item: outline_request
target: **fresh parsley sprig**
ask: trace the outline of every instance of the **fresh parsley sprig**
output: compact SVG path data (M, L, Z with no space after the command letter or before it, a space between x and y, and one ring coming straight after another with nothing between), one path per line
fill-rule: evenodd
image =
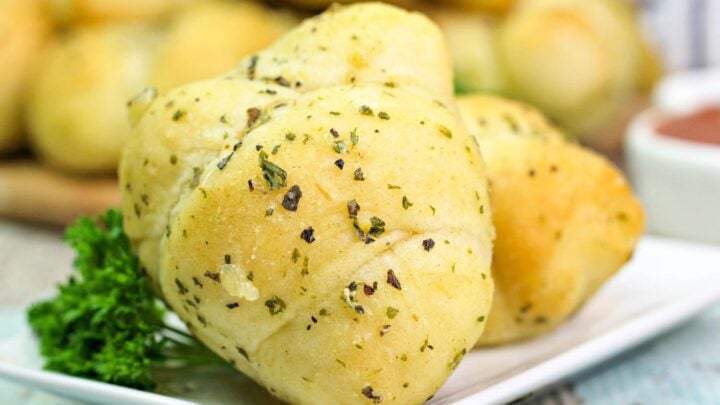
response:
M110 210L97 218L83 217L67 229L65 241L78 252L74 264L77 273L64 284L58 285L58 293L54 298L32 305L28 311L28 320L40 342L40 350L45 359L45 368L51 370L110 383L148 390L155 387L152 370L156 367L180 367L200 364L219 363L220 359L186 333L165 324L164 317L167 311L155 297L146 278L140 271L138 258L132 254L129 241L123 230L122 215L118 210Z

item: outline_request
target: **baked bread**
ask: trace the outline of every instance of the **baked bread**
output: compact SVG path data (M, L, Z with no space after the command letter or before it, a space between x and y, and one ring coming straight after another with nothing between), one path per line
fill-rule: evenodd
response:
M177 7L195 0L44 0L49 6L55 23L61 25L86 25L103 24L113 22L134 22L158 20L169 16Z
M479 143L487 166L494 223L497 235L494 245L492 271L496 286L494 299L485 331L477 344L482 345L502 344L539 335L552 329L564 321L603 285L630 258L643 229L644 214L622 174L606 159L576 144L565 141L563 134L549 124L539 112L529 106L492 96L474 95L460 97L458 101L466 126Z
M449 59L440 31L423 16L376 2L333 9L300 25L268 49L244 60L237 70L216 79L187 85L157 97L151 92L143 93L130 104L135 123L120 166L125 228L155 289L203 343L279 397L293 403L422 403L436 391L481 334L493 294L490 272L492 229L484 168L477 146L464 127L454 104Z
M504 68L508 88L506 94L534 105L574 134L580 135L602 125L636 90L640 78L643 58L639 30L630 6L621 0L523 0L508 16L499 27L497 43L499 58Z
M0 155L17 150L22 144L21 113L23 96L28 80L28 73L37 58L39 51L45 43L50 32L49 18L40 0L0 0L0 62L0 119Z
M122 146L130 130L127 118L126 101L145 85L150 65L150 55L155 35L152 29L144 25L124 24L82 28L58 37L45 49L29 86L25 112L29 139L34 152L44 161L54 167L70 171L86 173L107 173L116 170Z
M52 166L68 171L93 174L116 171L122 147L130 131L126 107L127 101L145 87L154 87L164 91L181 84L214 76L234 67L243 57L268 45L295 23L291 17L253 3L218 1L203 1L192 3L178 11L170 21L162 24L148 23L115 23L85 26L70 31L53 42L44 54L33 77L26 108L30 140L37 155Z

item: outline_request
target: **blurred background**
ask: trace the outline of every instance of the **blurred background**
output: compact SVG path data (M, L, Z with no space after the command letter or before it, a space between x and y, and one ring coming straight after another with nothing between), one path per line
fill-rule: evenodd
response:
M267 2L228 0L0 0L0 216L61 225L81 214L98 212L119 202L115 174L121 150L130 129L126 104L143 88L152 87L161 92L183 83L209 78L233 68L240 59L267 46L304 18L330 6L330 0L275 0ZM629 125L647 108L662 108L671 115L685 113L689 104L704 108L720 99L716 75L694 80L694 76L720 64L720 1L706 0L392 0L396 4L428 14L444 30L452 53L457 93L494 93L538 106L555 124L563 128L576 140L604 154L627 169L645 204L656 199L655 191L647 191L643 172L658 170L646 167L643 145L635 153L627 139ZM649 207L650 230L677 236L689 236L655 223L673 205L672 201L656 211ZM717 141L693 142L705 149L718 149ZM706 90L701 101L695 100L693 87ZM711 235L700 240L720 242ZM662 123L654 121L648 125L654 129Z

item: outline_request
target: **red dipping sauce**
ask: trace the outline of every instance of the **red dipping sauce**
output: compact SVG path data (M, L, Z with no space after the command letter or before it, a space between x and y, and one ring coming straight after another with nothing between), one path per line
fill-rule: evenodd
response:
M659 125L657 129L658 133L664 136L702 143L720 145L720 106L716 107L708 107L691 114L670 119Z

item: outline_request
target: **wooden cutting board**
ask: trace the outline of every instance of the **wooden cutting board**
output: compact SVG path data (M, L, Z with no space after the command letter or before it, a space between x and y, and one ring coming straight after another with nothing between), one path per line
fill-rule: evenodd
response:
M110 207L119 207L120 195L116 177L78 177L60 173L30 160L17 160L0 162L0 217L12 218L49 224L66 225L81 215L100 213Z

